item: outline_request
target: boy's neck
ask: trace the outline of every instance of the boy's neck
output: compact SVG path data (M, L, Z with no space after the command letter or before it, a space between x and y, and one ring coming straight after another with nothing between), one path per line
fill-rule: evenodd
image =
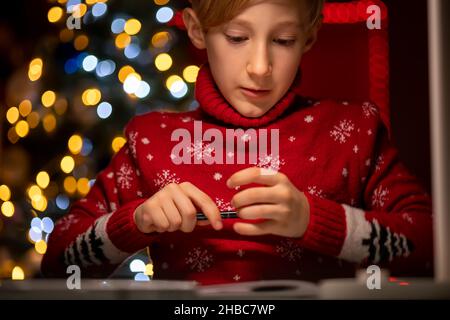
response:
M228 103L220 92L215 83L208 64L204 64L201 68L199 72L195 88L195 98L199 103L201 109L209 115L223 122L239 127L257 127L264 126L276 120L292 105L298 96L295 90L300 85L301 76L301 72L299 71L296 78L288 92L266 113L262 116L257 118L250 118L242 115Z

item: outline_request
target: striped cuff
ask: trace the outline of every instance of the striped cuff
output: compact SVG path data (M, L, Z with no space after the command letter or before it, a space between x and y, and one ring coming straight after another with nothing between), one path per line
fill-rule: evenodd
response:
M115 264L119 264L132 254L148 246L154 237L154 234L150 235L144 234L138 230L135 224L133 215L135 210L146 199L139 199L123 205L113 213L106 214L97 219L84 233L78 235L76 239L68 246L64 253L64 261L66 265L70 265L75 264L81 267L86 267L94 265Z

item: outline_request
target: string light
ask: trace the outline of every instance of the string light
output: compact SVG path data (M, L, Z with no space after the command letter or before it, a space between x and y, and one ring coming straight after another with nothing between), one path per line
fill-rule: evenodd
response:
M152 46L153 46L156 48L162 48L166 46L170 40L170 34L166 31L156 33L152 38L151 41Z
M75 166L75 162L73 158L70 156L64 156L60 163L61 170L65 173L69 173L72 172Z
M0 200L5 201L9 201L11 196L11 192L8 186L6 185L1 185L0 188Z
M129 35L136 35L141 29L141 24L139 20L133 18L126 21L124 27L124 31Z
M195 83L198 76L199 68L198 66L192 65L191 66L187 66L183 71L183 78L189 83Z
M47 16L49 22L54 23L55 23L61 19L63 15L63 11L62 8L58 7L53 7L49 9Z
M48 173L44 171L42 171L38 173L36 177L36 181L39 187L43 189L47 188L50 182L50 178Z
M157 21L161 23L166 23L172 19L174 15L174 13L172 9L168 7L162 7L157 11L156 16Z
M19 111L21 115L21 116L25 117L29 115L32 110L32 106L31 101L26 99L27 100L23 100L19 105Z
M13 203L9 201L4 201L1 206L1 210L2 214L6 217L12 217L14 214L15 210L14 205Z
M37 81L41 76L42 75L43 63L42 59L38 58L36 58L32 60L29 65L28 76L31 81Z
M157 56L155 60L155 64L156 68L160 71L166 71L170 69L173 63L173 61L170 55L166 53L162 53Z
M22 268L18 266L15 266L12 271L11 279L16 281L19 280L24 280L25 278L24 272Z
M80 135L73 135L69 138L68 143L68 147L71 153L75 155L80 153L82 149L83 145L83 140Z
M111 145L114 152L117 153L123 146L126 142L126 139L122 137L115 137L113 140Z
M69 176L65 178L63 183L65 191L70 194L74 194L76 192L77 188L77 183L76 179L72 176Z
M95 88L91 88L84 91L82 95L82 99L83 103L87 106L93 106L98 104L101 99L101 91Z
M54 91L49 90L47 91L46 91L42 94L41 99L42 105L45 107L50 107L54 104L56 99L56 95Z
M7 121L11 124L13 124L17 122L19 118L19 112L18 108L14 107L10 107L12 108L9 108L6 114L6 117Z
M29 127L28 123L24 120L20 120L16 125L15 128L17 135L22 138L26 136L29 132Z

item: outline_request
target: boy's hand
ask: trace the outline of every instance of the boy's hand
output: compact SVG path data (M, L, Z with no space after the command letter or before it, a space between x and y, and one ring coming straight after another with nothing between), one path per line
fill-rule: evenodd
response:
M283 173L257 167L251 167L235 173L228 179L227 184L228 188L233 188L251 183L256 183L266 185L262 187L249 188L238 193L232 198L231 203L238 211L238 216L243 219L269 219L260 223L247 223L237 222L232 226L236 232L243 235L258 235L271 234L289 237L302 237L306 230L309 222L310 209L308 201L304 193L298 190Z
M186 232L192 232L196 225L206 225L210 223L216 230L220 230L222 227L220 212L213 200L205 193L189 182L184 182L180 184L171 183L156 193L137 208L134 213L134 220L138 229L143 233L160 232L171 232L179 230ZM204 221L197 221L196 215L197 211L195 204L209 220Z

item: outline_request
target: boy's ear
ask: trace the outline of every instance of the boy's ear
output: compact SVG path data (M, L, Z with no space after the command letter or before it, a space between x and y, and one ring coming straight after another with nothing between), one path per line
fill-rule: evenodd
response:
M323 19L321 16L316 23L312 26L307 35L307 37L304 48L303 53L305 53L311 49L314 45L317 40L318 35L318 31L319 31L322 25L322 21Z
M206 44L205 39L202 27L199 21L195 12L192 8L187 8L183 10L183 15L182 15L184 23L190 39L194 46L198 49L206 49Z

